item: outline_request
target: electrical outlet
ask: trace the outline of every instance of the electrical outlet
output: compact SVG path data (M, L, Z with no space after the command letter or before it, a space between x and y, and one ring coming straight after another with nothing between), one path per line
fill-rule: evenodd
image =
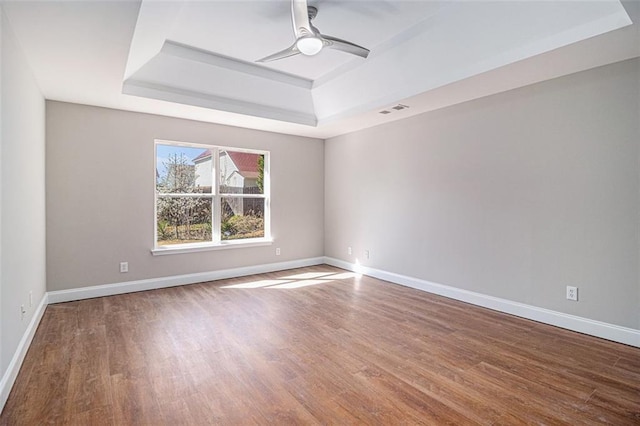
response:
M352 255L352 248L353 247L349 246L347 252L348 250L348 255Z
M276 248L275 250L275 254L278 256L282 255L281 254L281 250L280 248Z
M33 305L33 295L31 290L29 293L29 307L32 307Z
M578 288L573 286L567 286L566 289L566 299L574 301L578 301Z
M365 258L368 259L370 258L370 252L369 250L365 250Z
M120 272L123 273L127 273L128 271L128 262L120 262Z

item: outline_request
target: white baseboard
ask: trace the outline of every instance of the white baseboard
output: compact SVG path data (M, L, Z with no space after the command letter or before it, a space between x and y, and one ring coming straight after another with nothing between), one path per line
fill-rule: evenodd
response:
M637 347L640 347L640 330L625 327L568 314L478 293L403 275L354 264L330 257L324 257L324 263L405 286L469 303L502 312L582 333Z
M34 336L40 322L48 304L48 296L46 292L41 301L37 307L31 320L27 327L23 336L19 343L12 359L0 382L0 412L1 412L8 398L13 385L15 381Z
M50 304L128 293L170 287L238 277L317 265L325 263L323 257L312 258L244 267L199 273L140 280L79 288L66 290L52 291L48 292L48 300Z

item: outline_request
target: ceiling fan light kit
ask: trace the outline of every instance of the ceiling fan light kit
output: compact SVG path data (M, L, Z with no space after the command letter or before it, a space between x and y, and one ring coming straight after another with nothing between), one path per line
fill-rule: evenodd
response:
M315 55L319 53L323 47L323 41L318 38L314 36L306 36L298 39L295 45L299 52L304 55L311 56Z
M260 59L255 62L269 62L300 54L307 56L312 56L317 54L325 47L338 50L364 58L367 58L370 51L363 47L342 39L321 34L317 28L310 23L316 16L318 12L317 8L313 6L308 6L307 0L292 0L292 21L296 40L293 45L286 49Z

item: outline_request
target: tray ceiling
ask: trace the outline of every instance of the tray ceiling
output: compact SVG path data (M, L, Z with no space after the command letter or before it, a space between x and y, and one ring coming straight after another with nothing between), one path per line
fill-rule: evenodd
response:
M367 60L327 48L314 57L298 56L267 63L255 63L257 59L287 47L294 41L289 0L227 1L142 1L100 1L4 2L2 6L34 70L34 74L46 98L188 118L301 135L328 137L604 64L639 56L638 25L631 22L639 16L638 3L614 0L582 1L412 1L312 0L308 3L319 8L314 24L321 32L357 43L372 50ZM391 109L400 102L410 108Z
M313 126L329 121L344 118L359 111L384 107L387 103L402 99L632 24L619 1L577 2L330 1L309 2L319 10L314 24L324 33L350 40L371 50L370 58L364 59L334 50L324 50L315 56L300 55L265 64L254 61L291 45L294 40L289 1L182 2L160 2L144 0L141 6L131 48L124 93Z

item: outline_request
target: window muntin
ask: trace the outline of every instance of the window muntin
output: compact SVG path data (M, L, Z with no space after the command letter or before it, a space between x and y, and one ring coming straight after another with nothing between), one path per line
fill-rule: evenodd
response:
M165 141L156 141L155 249L190 247L207 245L216 246L231 242L253 242L266 241L270 238L269 217L269 152Z

